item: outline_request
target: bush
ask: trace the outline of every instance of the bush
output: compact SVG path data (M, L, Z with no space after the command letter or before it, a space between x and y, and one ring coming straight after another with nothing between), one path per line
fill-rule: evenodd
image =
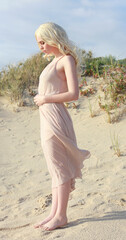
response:
M45 58L41 57L43 56L42 53L39 53L27 59L24 63L22 62L18 63L16 66L10 65L3 69L0 73L0 94L2 95L6 95L10 97L11 101L16 101L22 98L23 94L25 89L28 89L30 92L31 87L35 86L37 87L39 79L40 74L45 67L48 63L48 62Z
M123 67L118 66L116 67L110 67L104 76L104 78L106 82L107 83L105 88L104 91L106 98L108 97L112 98L110 99L115 102L115 100L118 104L122 102L123 103L125 102L126 96L126 67L122 66Z
M102 73L103 75L105 69L106 69L110 66L116 63L116 62L115 58L110 55L109 57L105 57L91 58L86 58L85 61L85 70L84 75L87 76L92 76L96 78L102 76Z

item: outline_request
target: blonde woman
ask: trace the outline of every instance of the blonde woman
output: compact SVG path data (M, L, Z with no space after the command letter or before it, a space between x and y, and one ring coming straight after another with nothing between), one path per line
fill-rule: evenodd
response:
M36 30L35 35L37 42L41 51L47 55L53 55L54 57L51 63L48 64L41 74L39 81L38 94L34 97L34 101L37 106L39 106L41 130L41 141L43 150L47 163L48 169L52 178L52 206L51 211L48 217L33 227L38 228L42 228L46 230L53 230L67 224L67 206L70 192L75 189L75 178L82 178L81 170L83 166L83 160L90 157L90 152L87 150L83 150L78 148L71 118L63 102L69 102L78 99L79 94L77 73L78 65L78 56L76 52L76 48L72 44L63 28L54 23L44 23Z

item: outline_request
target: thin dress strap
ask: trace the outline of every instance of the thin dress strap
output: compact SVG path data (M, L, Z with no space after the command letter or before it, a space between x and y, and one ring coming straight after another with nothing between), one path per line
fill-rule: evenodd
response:
M59 61L60 60L65 56L67 55L64 55L60 57L55 63L55 70L57 73L56 66Z
M63 58L63 57L67 55L65 55L61 56L58 60L57 58L57 61L54 63L57 64L59 60Z
M59 79L59 76L56 68L57 64L59 61L60 60L65 56L67 55L64 55L62 56L55 62L54 69L57 76Z

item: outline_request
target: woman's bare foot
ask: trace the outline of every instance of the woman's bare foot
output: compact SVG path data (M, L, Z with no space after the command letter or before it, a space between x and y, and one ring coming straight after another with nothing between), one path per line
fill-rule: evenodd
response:
M63 227L63 226L67 224L67 217L56 216L55 214L54 218L53 218L46 224L42 225L42 227L43 229L48 231L53 230L57 228Z
M42 226L50 221L54 216L55 215L51 216L53 215L50 215L42 221L34 225L34 228L38 228L42 227Z

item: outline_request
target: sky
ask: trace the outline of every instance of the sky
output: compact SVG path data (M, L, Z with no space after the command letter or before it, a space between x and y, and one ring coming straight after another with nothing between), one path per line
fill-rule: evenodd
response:
M78 45L78 47L87 51L92 51L94 57L99 57L112 55L118 59L126 58L126 0L0 0L0 34L1 32L0 41L0 69L9 64L16 64L21 61L24 61L28 58L39 52L38 46L36 42L34 34L36 29L43 23L48 22L53 22L58 24L65 29L70 39Z

